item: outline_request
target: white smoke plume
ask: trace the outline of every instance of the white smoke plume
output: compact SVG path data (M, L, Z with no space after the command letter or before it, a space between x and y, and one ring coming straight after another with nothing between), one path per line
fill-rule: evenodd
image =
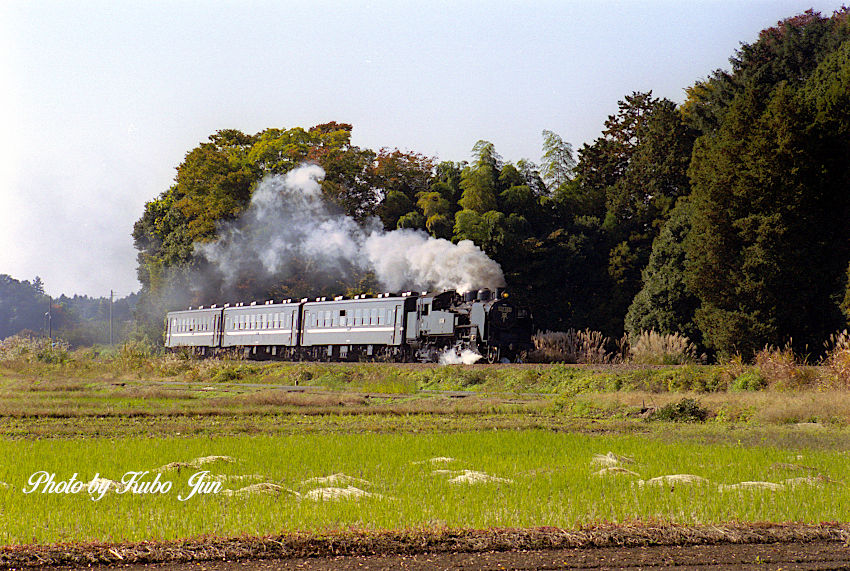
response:
M440 354L438 362L442 365L467 364L473 364L482 358L482 355L469 349L464 349L459 352L456 348L452 347Z
M294 277L323 286L330 281L345 282L371 271L386 291L417 290L456 290L460 292L486 287L492 289L505 285L501 267L468 239L455 244L446 240L434 238L422 231L406 229L386 232L376 218L361 226L354 219L334 210L323 198L320 186L326 173L318 165L301 166L286 174L266 177L255 189L249 206L240 218L228 228L221 230L217 242L196 245L196 251L212 264L228 287L246 278L281 281Z

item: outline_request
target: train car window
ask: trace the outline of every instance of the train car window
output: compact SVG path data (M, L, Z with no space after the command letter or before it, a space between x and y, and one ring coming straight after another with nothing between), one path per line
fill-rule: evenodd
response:
M360 309L356 309L355 311L354 324L355 326L363 324L362 323L362 310Z
M376 308L372 308L371 311L370 324L375 325L377 324L378 318L378 309Z
M423 316L427 316L429 314L430 310L430 304L424 304L422 308L422 314Z
M340 319L339 317L340 322L340 326L345 327L349 326L348 325L348 319L346 316L346 311L344 310L340 310Z
M333 312L333 321L332 323L334 327L338 327L340 324L340 318L337 312Z

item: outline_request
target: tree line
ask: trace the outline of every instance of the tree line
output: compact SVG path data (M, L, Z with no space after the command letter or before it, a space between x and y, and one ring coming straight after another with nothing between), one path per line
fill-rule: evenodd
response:
M681 106L647 92L624 95L598 138L576 150L555 132L543 131L541 162L504 160L490 141L477 141L468 160L443 162L414 152L364 149L351 144L352 125L333 122L309 128L272 128L253 135L223 129L187 153L170 188L147 204L132 233L139 253L138 275L143 287L138 307L152 332L161 329L164 294L182 272L202 265L193 245L215 239L222 223L236 218L246 208L257 183L267 175L285 173L303 163L316 163L327 172L321 188L327 199L361 223L376 217L385 229L416 228L443 239L472 240L503 266L510 289L531 304L538 328L556 330L592 328L612 337L648 330L683 333L710 353L748 355L767 344L781 345L791 341L816 353L829 334L846 326L850 309L850 223L850 11L843 9L827 17L811 10L763 30L753 44L742 44L730 60L731 69L713 71L686 89L687 97ZM271 293L254 291L246 278L245 297ZM179 302L219 302L194 298L189 292Z
M54 298L45 293L43 282L39 276L30 281L20 281L7 274L0 274L0 340L20 333L37 336L55 335L68 342L73 346L89 346L109 343L110 313L110 300L106 298L95 298L77 295L70 297L64 295ZM124 341L136 332L134 313L138 293L111 301L111 313L114 343Z

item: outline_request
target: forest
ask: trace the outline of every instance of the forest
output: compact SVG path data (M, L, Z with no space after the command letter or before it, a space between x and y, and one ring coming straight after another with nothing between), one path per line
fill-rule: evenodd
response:
M240 273L229 289L207 280L209 262L199 253L245 212L260 182L307 164L322 167L321 193L328 202L363 228L412 229L456 243L469 239L502 267L511 294L530 303L538 330L594 330L612 338L648 331L683 334L711 356L750 355L765 346L792 344L802 352L816 356L829 335L846 328L850 314L850 41L850 8L826 16L810 10L762 31L753 44L742 44L730 58L730 69L710 71L687 87L682 105L643 91L624 95L597 138L575 150L559 133L542 131L542 160L505 160L490 141L476 141L467 159L452 161L396 149L365 149L352 144L353 125L333 121L312 127L269 128L253 135L233 129L221 129L187 153L170 188L148 203L133 230L141 289L135 308L136 334L160 339L164 311L190 305L382 291L370 272L318 276L308 259L269 280L249 271Z
M259 180L307 163L320 165L326 173L321 192L343 212L364 225L376 217L384 229L413 228L450 241L471 240L503 267L510 291L531 303L537 325L541 330L592 329L613 337L650 330L682 333L711 353L749 355L763 346L789 343L818 352L827 336L847 326L850 303L848 276L850 253L850 11L843 9L828 17L809 10L762 31L753 44L743 44L730 59L731 69L714 71L687 88L682 105L646 92L626 94L606 121L600 137L576 150L556 132L542 132L542 161L504 160L492 143L482 140L474 144L469 160L449 161L398 150L360 148L351 144L352 125L332 122L308 128L270 128L251 136L236 130L220 130L185 155L172 187L147 204L132 233L139 253L138 276L143 286L139 307L155 313L167 290L188 292L180 303L215 303L223 292L193 288L191 273L204 265L195 245L215 240L221 225L243 213ZM237 292L243 300L326 294L300 272L290 272L271 284L243 275ZM328 293L357 293L375 287L366 276L325 287Z
M89 346L97 344L107 344L110 340L110 316L112 321L113 342L124 342L136 333L134 311L138 294L131 294L120 299L97 298L75 295L71 297L64 295L54 298L45 293L44 284L40 277L29 280L20 281L7 274L0 274L0 340L16 334L22 334L32 336L55 335L74 346Z

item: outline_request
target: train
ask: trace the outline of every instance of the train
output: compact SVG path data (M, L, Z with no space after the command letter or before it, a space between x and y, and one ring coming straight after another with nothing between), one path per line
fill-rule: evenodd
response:
M169 312L165 321L165 346L173 350L188 351L205 356L223 353L239 353L249 358L303 361L360 361L437 362L466 354L480 357L490 363L521 360L532 347L533 320L528 306L514 300L503 290L480 289L460 294L454 291L365 294L357 296L274 301L205 306Z

